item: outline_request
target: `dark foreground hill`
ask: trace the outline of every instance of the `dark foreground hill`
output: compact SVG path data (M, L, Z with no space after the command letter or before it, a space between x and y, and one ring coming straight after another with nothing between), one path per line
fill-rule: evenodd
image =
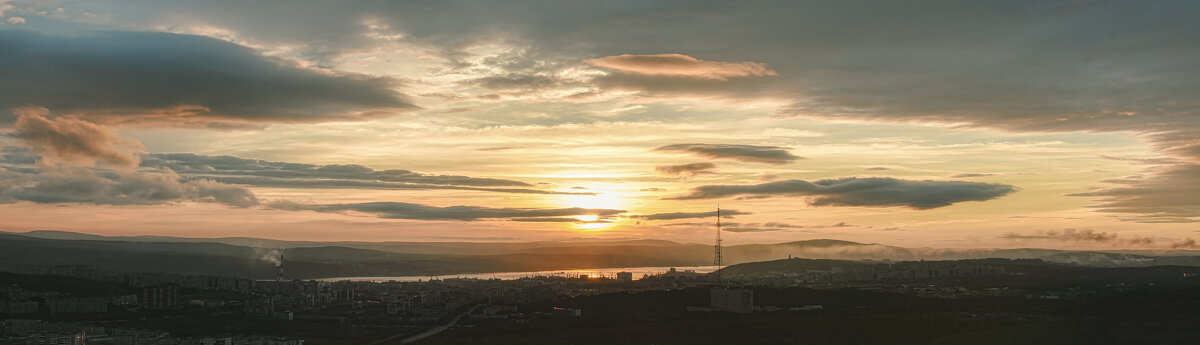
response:
M1150 287L1136 291L1089 296L1074 300L1028 299L1022 296L963 299L938 299L896 293L854 290L818 290L803 288L754 288L754 304L781 307L779 311L756 313L747 315L686 312L686 306L705 305L709 297L707 288L584 296L558 302L559 306L582 309L582 317L549 317L522 324L486 320L474 321L422 341L429 344L821 344L1193 344L1200 343L1200 333L1195 326L1200 323L1200 288L1194 287ZM789 310L811 305L822 305L820 310Z

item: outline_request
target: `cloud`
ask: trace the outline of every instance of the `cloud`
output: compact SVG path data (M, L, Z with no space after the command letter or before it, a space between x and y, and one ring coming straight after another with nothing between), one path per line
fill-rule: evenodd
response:
M378 117L416 108L402 95L393 91L394 80L318 70L262 55L250 48L208 37L153 32L102 32L73 36L54 36L22 31L0 31L0 73L6 81L0 84L0 110L35 104L65 114L78 114L98 123L152 123L157 125L184 126L249 123L348 120Z
M149 154L142 165L149 167L168 167L184 174L198 174L220 176L255 176L288 179L330 179L416 183L438 185L454 185L488 187L530 187L529 183L507 179L477 178L454 175L438 175L424 174L402 169L377 170L357 164L337 164L323 165L270 161L229 156L210 156L187 153Z
M7 19L5 22L9 24L22 24L26 23L26 19L22 17L18 17L14 16Z
M766 228L744 227L729 227L727 228L722 228L723 231L739 233L763 232L767 232L780 231L784 229L770 228Z
M692 178L698 175L709 174L717 174L712 170L716 168L716 164L704 162L705 163L694 163L678 165L661 165L655 167L655 171L668 176L673 176L687 179Z
M1200 248L1195 240L1191 238L1187 238L1177 242L1175 242L1170 245L1170 249L1196 249Z
M467 86L476 86L494 92L482 97L487 98L551 99L556 98L560 100L580 97L595 91L595 87L590 83L590 78L583 77L569 78L563 76L557 71L551 70L547 71L533 71L511 72L462 81L460 84ZM554 68L549 66L539 66L544 69Z
M507 187L533 187L527 183L513 180L449 175L424 174L400 169L376 170L365 166L353 164L339 164L321 165L249 159L231 156L210 156L187 153L153 154L144 156L143 167L172 169L189 179L198 180L211 180L225 183L278 188L331 188L397 190L464 190L507 193L555 195L597 195L592 192L565 192L528 188L502 188Z
M639 191L646 192L664 192L668 190L664 188L653 187L649 188L644 188Z
M811 229L834 228L849 227L853 226L843 222L827 225L799 225L786 223L772 222L768 222L764 223L750 223L734 227L726 228L725 231L736 232L760 232L783 231L802 229Z
M4 146L0 148L1 157L0 155L0 163L5 163L21 165L33 165L39 162L41 158L33 153L32 149L27 147L13 146Z
M660 213L645 215L633 215L627 216L631 218L650 220L670 220L694 218L702 218L717 217L717 210L713 211L701 212L678 212ZM720 213L723 218L729 218L736 215L748 215L752 213L735 210L721 210Z
M190 175L187 179L206 179L224 183L255 186L262 187L312 189L365 189L388 190L461 190L502 193L552 195L599 195L594 192L569 192L543 189L519 188L476 187L468 186L386 182L353 180L295 179L248 176L216 176Z
M470 221L487 220L554 221L579 221L579 219L565 217L584 215L594 215L602 217L614 216L625 212L625 210L573 208L542 209L532 208L493 208L477 206L458 206L442 207L400 202L375 202L340 204L300 204L292 202L281 201L268 204L270 208L295 211L306 210L321 212L344 212L348 211L372 214L382 218L397 219Z
M957 202L990 200L1012 193L1017 189L1010 185L955 181L903 180L891 178L851 178L828 179L811 182L800 180L786 180L753 185L711 185L692 188L691 193L666 199L677 200L707 199L734 196L764 197L775 196L800 196L809 197L809 204L815 206L868 206L873 207L904 206L916 209L927 209L948 206Z
M107 127L78 119L63 117L48 119L45 108L22 108L17 111L18 118L15 124L15 135L27 148L4 148L4 161L17 167L0 169L0 202L8 203L22 201L41 203L83 203L117 205L148 205L186 201L218 203L238 207L250 207L259 203L254 194L245 188L202 179L186 181L169 168L136 169L140 159L141 145L135 141L124 139ZM39 162L36 168L29 166Z
M1091 207L1101 212L1131 214L1135 215L1122 219L1131 221L1148 223L1171 222L1196 222L1195 217L1200 217L1200 198L1195 197L1199 191L1194 189L1200 185L1200 165L1180 164L1151 168L1149 176L1133 176L1106 182L1117 184L1117 186L1088 192L1069 194L1067 196L1095 197L1100 204Z
M519 149L523 148L524 147L516 146L500 146L496 147L490 147L480 148L476 150L483 151L503 151Z
M995 174L987 173L959 173L961 174L956 174L949 177L954 178L966 178L979 177L992 176Z
M259 204L258 200L252 192L245 188L222 183L214 181L200 179L185 182L185 186L190 190L189 199L204 202L212 202L240 207L247 207Z
M887 167L882 167L876 166L878 167L869 167L864 170L871 171L887 171L892 169Z
M722 228L723 231L739 233L767 232L780 231L784 229L766 228L740 227L730 227L728 228Z
M1167 158L1143 158L1121 157L1106 155L1101 155L1101 157L1106 159L1118 161L1123 161L1139 163L1144 164L1155 165L1178 164L1179 162L1178 160Z
M1117 240L1118 235L1114 233L1099 232L1089 229L1079 230L1067 228L1062 231L1050 231L1040 232L1034 235L1021 235L1014 233L1010 233L1000 237L1008 239L1052 239L1064 241L1085 242L1097 242L1106 243L1113 242Z
M1055 240L1065 242L1087 242L1120 245L1138 246L1141 247L1154 245L1156 241L1152 238L1139 236L1135 236L1128 238L1121 238L1117 233L1099 232L1089 229L1078 230L1070 228L1059 231L1040 231L1030 235L1025 235L1014 233L1008 233L998 238L1017 240ZM1173 244L1171 249L1177 249Z
M99 125L77 119L62 117L48 119L49 112L46 108L24 107L13 111L18 117L14 125L16 137L21 139L43 158L43 162L66 162L88 164L100 163L116 168L131 170L138 165L140 152L145 149L139 142L119 137L114 131Z
M0 189L0 200L5 202L26 201L38 203L82 203L116 205L151 205L185 201L218 203L238 207L256 206L259 202L252 192L244 188L210 181L181 181L179 176L168 170L157 172L132 172L109 176L99 175L88 170L73 169L33 174L22 174L6 171L5 177L0 177L8 189Z
M808 225L804 225L776 222L754 223L747 223L725 222L722 230L732 232L763 232L786 231L808 231L800 229L812 229L835 228L850 227L854 226L843 222L832 224ZM662 226L676 226L697 227L712 228L716 226L716 222L691 222L689 223L675 223L665 224Z
M659 151L685 152L704 157L731 159L745 162L781 165L793 162L803 158L791 154L788 148L773 146L739 145L730 144L710 144L688 143L662 146L654 150Z
M164 6L158 1L133 1L105 8L113 24L145 30L213 25L261 44L296 48L297 54L322 62L380 43L364 34L363 17L404 36L404 41L431 48L437 57L460 63L469 50L500 36L526 48L510 65L531 64L551 58L580 62L588 57L617 57L626 52L678 52L715 61L742 61L746 52L778 74L772 78L697 79L610 73L659 81L635 80L641 95L701 94L729 100L770 100L790 103L778 115L829 119L897 123L918 122L1004 129L1019 132L1134 132L1182 165L1200 163L1199 99L1192 96L1200 92L1200 45L1195 45L1200 23L1187 15L1200 9L1195 2L1177 1L1148 6L1138 2L1111 2L1072 6L1046 1L990 2L931 2L914 5L887 1L848 3L781 1L751 8L724 2L694 2L683 4L628 2L495 3L466 6L449 1L435 4L396 2L306 3L306 11L295 11L288 2L261 2L233 10L203 2L182 2ZM1164 211L1164 206L1178 200L1179 189L1200 195L1200 186L1189 176L1174 174L1148 179L1147 185L1123 184L1110 188L1117 204L1100 201L1099 208L1141 219L1150 214L1157 221L1194 221L1195 203ZM846 22L876 23L846 30ZM83 26L100 26L90 17ZM1125 204L1130 198L1148 206Z
M786 223L768 222L762 225L766 227L787 228L833 228L848 227L853 226L844 222L840 222L832 224L824 225L795 225Z
M662 224L659 226L676 227L694 227L715 228L717 222L683 222L679 223L672 223ZM741 226L736 222L723 222L722 225L732 227Z
M502 90L505 89L538 90L552 88L560 86L561 81L551 76L535 75L523 75L512 73L505 75L498 75L481 78L469 81L485 88Z
M584 220L570 217L534 217L532 218L509 218L508 221L527 222L548 222L567 223L590 224L605 224L612 223L612 221L607 219Z
M603 57L584 60L587 64L624 73L651 76L676 77L721 80L732 78L754 76L775 76L776 72L768 68L762 63L748 62L721 62L700 60L690 56L678 54L635 55L627 54Z

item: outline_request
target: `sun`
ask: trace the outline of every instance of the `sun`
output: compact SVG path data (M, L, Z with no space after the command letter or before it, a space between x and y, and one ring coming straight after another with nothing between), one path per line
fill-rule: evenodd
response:
M574 207L592 209L619 209L625 203L624 199L617 195L608 193L604 193L593 195L570 195L564 196L562 203L567 207Z
M592 231L604 229L611 227L615 225L615 223L609 222L587 222L583 223L577 223L573 225L576 229Z
M616 224L612 221L604 219L597 215L577 215L572 217L580 221L574 224L575 229L586 230L598 230L607 228Z
M575 218L581 220L579 221L588 222L594 222L598 220L600 216L596 215L579 215L574 217Z
M600 193L593 195L570 195L564 196L560 200L562 207L579 208L594 210L622 210L626 200L615 193ZM575 229L591 231L609 228L617 224L616 222L606 218L602 218L600 214L579 214L571 217L580 220L573 225Z

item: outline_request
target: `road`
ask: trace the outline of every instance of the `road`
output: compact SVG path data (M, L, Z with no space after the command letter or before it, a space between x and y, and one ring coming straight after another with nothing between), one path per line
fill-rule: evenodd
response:
M455 326L460 319L468 315L480 306L476 305L465 312L459 315L445 324L433 328L418 334L400 340L399 344L409 344L437 334ZM404 335L405 334L398 334L393 336L367 344L368 345L377 345L390 342Z

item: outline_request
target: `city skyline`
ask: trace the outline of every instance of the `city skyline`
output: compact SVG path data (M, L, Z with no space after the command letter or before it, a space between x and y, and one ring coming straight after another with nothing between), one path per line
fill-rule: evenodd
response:
M749 3L639 2L610 3L470 2L340 4L275 2L215 6L204 2L0 1L0 231L60 230L114 236L248 237L303 241L436 241L501 242L659 239L688 243L709 243L719 202L726 244L773 243L826 238L918 248L1197 249L1200 214L1200 123L1196 100L1200 25L1191 19L1192 2L1042 3L753 2Z

